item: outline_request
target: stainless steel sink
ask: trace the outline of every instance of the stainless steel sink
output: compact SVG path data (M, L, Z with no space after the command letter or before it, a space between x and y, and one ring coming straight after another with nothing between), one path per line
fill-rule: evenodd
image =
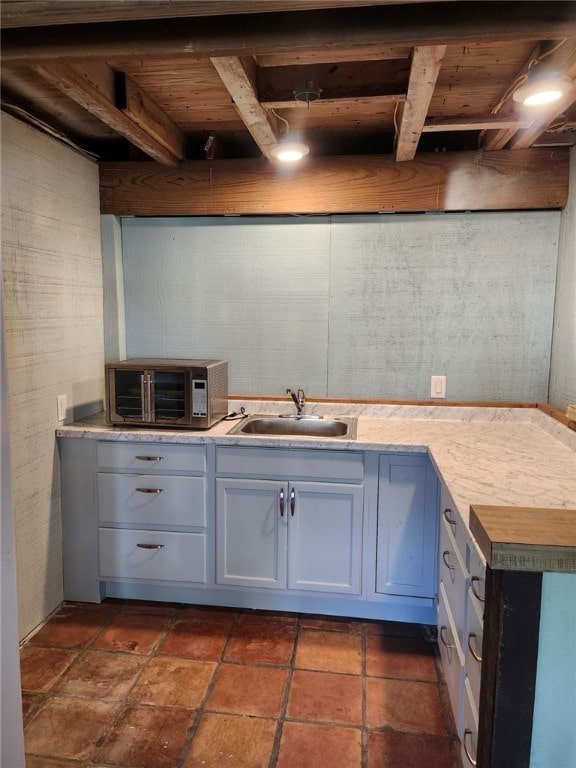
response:
M330 417L321 419L291 418L285 418L268 415L255 415L246 418L229 430L228 434L262 435L283 436L322 437L348 439L356 439L357 418L352 417Z

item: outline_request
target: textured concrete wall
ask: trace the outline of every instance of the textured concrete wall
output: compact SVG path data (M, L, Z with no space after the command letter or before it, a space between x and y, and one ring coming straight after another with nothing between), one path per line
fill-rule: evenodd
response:
M101 410L103 402L103 335L98 172L96 164L9 116L2 116L2 261L4 284L5 339L8 374L10 433L20 635L30 632L62 599L62 570L59 467L54 430L57 425L56 395L67 394L69 420Z
M562 214L557 276L550 384L550 402L564 410L568 404L576 404L576 151L573 147L571 151L570 172L570 193L567 205Z
M551 211L436 215L319 217L261 219L207 218L123 219L123 246L127 356L195 357L209 355L230 360L230 392L240 394L283 395L286 386L303 387L311 397L428 399L431 374L446 374L448 400L547 401L560 213Z

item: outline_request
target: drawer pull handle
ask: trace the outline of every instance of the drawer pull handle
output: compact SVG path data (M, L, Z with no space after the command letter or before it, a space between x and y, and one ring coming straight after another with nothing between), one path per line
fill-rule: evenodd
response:
M473 735L472 731L468 729L465 729L463 739L463 746L466 756L468 760L472 766L476 766L477 762L475 758L473 758L467 746L466 741L467 737Z
M153 550L158 550L164 548L165 544L155 544L141 543L137 543L137 547L139 548Z
M444 624L440 629L440 634L439 636L442 643L446 648L450 649L455 647L454 644L447 641L444 636L444 632L447 631L447 627Z
M295 500L296 502L295 495L295 491L292 487L290 494L290 505L291 517L294 517L295 511Z
M134 457L136 460L147 461L160 461L164 459L164 457L162 456L154 456L138 455Z
M444 551L442 555L442 558L444 563L448 569L452 571L456 570L456 566L448 562L447 557L451 554L450 551Z
M485 597L481 595L480 594L476 589L475 587L475 583L481 581L480 577L476 576L472 576L470 586L471 586L471 590L473 594L480 602L484 603L485 601Z
M285 506L285 499L284 490L285 489L281 488L279 494L279 506L280 516L282 517L284 516Z
M473 657L477 662L482 663L482 656L478 653L477 648L477 637L475 633L470 633L468 637L468 647ZM474 641L474 647L472 646L472 641Z
M157 494L163 492L164 488L150 488L138 487L134 490L141 493L152 494Z
M457 523L456 519L452 519L450 516L451 512L452 514L452 509L448 508L444 508L444 516L445 520L451 525L456 527Z

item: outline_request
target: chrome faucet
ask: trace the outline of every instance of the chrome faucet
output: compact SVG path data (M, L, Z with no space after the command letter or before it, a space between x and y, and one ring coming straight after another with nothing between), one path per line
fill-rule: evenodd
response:
M305 394L303 389L298 389L296 393L291 389L287 387L286 393L290 395L296 407L298 416L302 416L304 412L305 402Z

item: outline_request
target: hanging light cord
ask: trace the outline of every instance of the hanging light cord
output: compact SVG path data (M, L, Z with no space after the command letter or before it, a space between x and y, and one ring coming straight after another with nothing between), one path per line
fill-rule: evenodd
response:
M527 72L517 77L513 83L509 87L498 103L491 109L491 114L497 114L504 105L510 98L515 91L528 79L528 75L530 71L535 65L540 63L559 49L563 45L567 42L568 38L562 40L547 52L533 59L528 63ZM480 143L487 130L485 128L479 135L478 141Z
M531 69L537 64L541 63L548 57L559 49L568 40L564 39L551 49L542 55L531 60L528 65L527 72L519 76L507 90L503 97L491 111L492 114L496 114L501 109L505 102L509 99L516 89L528 79L528 75Z
M272 114L278 119L284 123L286 127L285 131L286 135L289 131L289 124L287 120L276 112L274 109L271 109Z

